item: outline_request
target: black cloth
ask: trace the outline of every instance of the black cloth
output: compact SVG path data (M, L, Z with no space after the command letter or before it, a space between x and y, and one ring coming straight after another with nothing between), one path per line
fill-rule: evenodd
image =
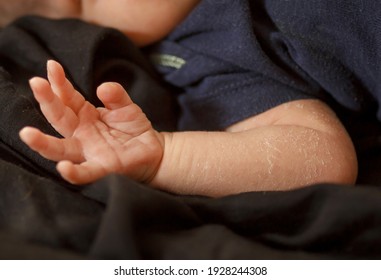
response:
M25 259L188 259L361 259L380 258L381 238L381 190L377 188L340 186L316 186L292 192L249 193L216 199L176 196L155 190L119 176L109 176L77 192L65 188L56 181L34 175L5 162L1 162L0 173L2 180L0 191L0 226L0 258Z
M114 30L97 27L74 20L53 21L36 17L25 17L0 31L0 103L2 107L0 114L0 258L5 259L283 259L362 259L381 258L381 188L374 186L349 186L321 185L290 192L267 192L247 193L216 199L193 196L179 196L159 191L121 176L111 175L84 187L75 187L61 180L56 173L53 164L26 148L18 138L18 130L25 125L34 125L49 133L55 133L42 116L27 85L27 80L34 75L45 75L46 59L53 58L62 62L71 80L89 100L97 104L93 90L102 81L111 80L121 82L145 110L159 129L173 130L177 108L164 86L139 51L122 35Z

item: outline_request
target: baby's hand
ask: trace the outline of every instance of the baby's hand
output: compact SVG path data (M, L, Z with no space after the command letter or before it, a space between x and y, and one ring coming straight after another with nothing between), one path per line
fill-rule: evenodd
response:
M48 81L42 78L34 78L30 80L30 85L44 115L50 123L63 137L62 139L47 135L35 128L25 127L20 132L20 137L29 147L48 159L58 162L57 169L64 179L74 184L84 184L89 183L111 173L123 174L140 181L147 182L151 181L157 172L163 155L164 145L163 136L152 128L151 124L139 107L132 101L122 86L116 83L104 83L97 88L97 95L104 105L104 108L96 108L88 102L84 98L72 85L66 78L62 66L54 61L49 61L47 65L48 73Z

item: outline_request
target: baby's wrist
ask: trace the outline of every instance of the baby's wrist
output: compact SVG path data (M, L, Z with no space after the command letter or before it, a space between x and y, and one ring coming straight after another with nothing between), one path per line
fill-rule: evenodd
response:
M167 184L171 173L173 174L171 166L173 162L170 158L171 158L170 153L171 148L173 139L173 133L169 132L157 132L160 143L161 142L163 149L162 157L155 171L146 183L156 188L160 189Z

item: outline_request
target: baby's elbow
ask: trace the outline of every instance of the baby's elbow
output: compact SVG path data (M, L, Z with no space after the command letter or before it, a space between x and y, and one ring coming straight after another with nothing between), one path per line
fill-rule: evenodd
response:
M345 185L354 185L356 181L358 172L357 161L356 162L351 159L347 158L348 159L333 161L331 168L327 168L321 178L317 180L324 182L325 183L331 183Z
M323 166L321 176L318 180L326 183L331 183L347 185L351 185L355 184L357 178L358 172L358 163L355 149L348 135L336 135L336 136L330 137L327 140L329 147L325 152L326 158L326 162Z

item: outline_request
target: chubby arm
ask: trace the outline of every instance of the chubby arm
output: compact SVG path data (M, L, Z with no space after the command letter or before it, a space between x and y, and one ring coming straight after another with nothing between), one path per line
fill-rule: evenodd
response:
M184 132L169 134L164 134L165 142L165 152L160 168L152 183L162 188L180 193L188 193L218 196L239 192L269 190L287 190L312 184L326 182L346 184L354 184L357 174L357 159L351 140L343 127L333 112L324 104L317 100L300 100L281 105L259 115L245 120L230 127L224 132Z
M149 183L154 187L175 193L220 196L248 191L271 190L286 190L320 182L347 183L354 183L357 172L357 164L355 152L351 140L333 112L322 102L315 100L300 100L281 105L261 114L238 123L228 128L223 132L190 132L160 133L154 130L149 121L137 105L132 102L128 95L120 85L113 83L102 84L97 91L98 96L104 104L104 108L96 108L89 103L77 92L66 78L62 68L58 63L50 61L48 65L48 81L40 78L31 79L31 87L45 117L64 138L56 138L45 134L34 128L27 127L20 131L20 137L28 146L45 157L58 162L57 169L64 178L73 184L86 184L111 173L123 174L140 181Z

